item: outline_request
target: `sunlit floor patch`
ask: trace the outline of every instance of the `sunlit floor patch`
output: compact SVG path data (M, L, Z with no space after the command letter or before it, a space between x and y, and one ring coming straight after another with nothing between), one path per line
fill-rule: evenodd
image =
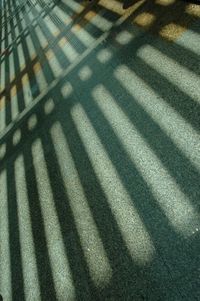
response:
M196 4L191 3L187 5L185 9L185 12L190 15L194 17L198 17L196 18L200 17L200 6L197 4Z
M156 16L153 14L149 12L143 12L145 13L141 13L134 19L134 23L144 28L148 28L147 29L153 24L156 19Z

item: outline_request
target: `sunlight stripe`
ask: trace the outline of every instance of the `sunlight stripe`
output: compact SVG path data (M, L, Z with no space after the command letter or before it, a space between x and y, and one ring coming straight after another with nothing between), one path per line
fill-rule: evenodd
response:
M28 198L26 185L26 181L24 169L24 163L23 156L21 155L15 160L15 172L16 190L18 213L19 230L21 254L22 254L22 264L24 279L25 294L26 300L40 300L40 289L38 279L37 267L35 254L34 247L31 225L31 219L29 207L28 202Z
M157 49L149 45L145 45L138 50L137 55L140 58L148 65L158 72L158 76L160 74L166 78L169 82L176 86L187 95L191 97L194 101L200 103L200 77L194 73L171 58L170 58Z
M83 108L79 103L72 108L71 114L88 155L99 181L107 197L108 202L115 217L123 236L124 240L131 255L135 262L142 265L150 261L154 252L154 248L150 237L143 223L134 207L134 204L127 192L123 186L116 170L94 129Z
M53 276L58 300L63 300L63 296L67 296L68 300L74 300L75 296L74 288L68 261L65 252L65 248L59 221L56 211L55 205L55 201L52 194L51 185L49 181L48 173L47 168L45 161L45 156L40 139L36 139L32 146L32 153L34 166L36 175L37 185L39 196L42 213L44 222L47 245L48 250L52 269Z
M5 61L5 56L3 56L1 57L0 55L0 94L3 90L4 92L5 86L5 79L6 75L5 64L6 66ZM0 101L2 97L3 96L0 96ZM2 63L1 61L2 59Z
M34 44L30 35L29 35L25 37L24 40L26 43L27 48L28 52L28 55L31 61L33 61L37 55L37 54ZM22 67L21 72L24 68L24 65L23 68Z
M92 12L88 12L88 13L85 17L90 23L91 24L98 28L99 29L104 32L104 31L108 31L112 26L113 24L114 23L110 21L102 16L91 11Z
M9 76L7 76L6 81L7 79L6 86L6 87L9 86L10 83L13 77L14 79L16 76L16 72L15 67L16 63L15 62L15 58L14 53L16 56L16 52L11 52L6 59L7 60L9 61L9 68L10 69L5 71L7 72L9 71Z
M113 22L110 21L97 13L91 8L90 10L86 12L84 16L84 20L87 20L88 22L104 32L110 29L113 23ZM67 5L75 12L80 14L81 10L84 10L84 8L81 4L77 4L77 2L73 1L68 1ZM80 21L80 25L81 27L81 23Z
M114 71L114 75L120 83L133 97L133 101L137 103L142 106L145 110L151 117L154 122L156 122L174 143L177 146L200 172L200 136L195 130L178 112L165 102L162 98L157 95L155 91L148 86L145 82L125 65L121 65Z
M44 28L43 32L48 32L47 36L48 34L48 36L52 36L52 38L54 37L56 33L60 32L59 28L55 24L51 19L48 13L42 20L44 21L42 23L41 21L41 25L40 25L43 30L43 26ZM45 28L46 26L46 30ZM44 22L44 25L43 23Z
M19 107L17 91L17 85L14 85L10 90L10 95L11 103L10 101L11 110L12 120L14 120L17 116L19 112ZM6 111L6 108L4 108L4 111Z
M60 74L61 76L61 74L63 70L62 66L57 58L58 53L55 52L55 48L53 51L51 48L46 52L46 58L51 69L53 74L54 74L54 77L58 77Z
M6 99L6 97L4 96L0 98L0 132L5 129L6 123L6 111L5 109L1 109L5 107ZM1 155L0 158L1 160Z
M32 97L31 85L30 80L31 79L28 73L25 73L22 77L21 79L22 83L23 95L23 99L22 99L22 95L20 95L21 90L20 92L19 90L19 94L18 98L20 102L20 100L24 100L25 106L29 106L27 105L30 104L33 98Z
M65 23L63 24L68 25L72 20L70 16L70 15L67 14L61 7L57 6L56 5L53 9L53 13L55 14L56 18L58 18L60 22Z
M65 186L70 202L70 206L73 212L73 213L80 238L83 249L88 265L91 276L94 281L96 286L102 287L109 283L109 281L112 275L112 271L104 249L104 247L100 237L98 229L87 201L87 198L85 194L81 183L79 177L78 172L75 165L73 161L73 157L71 153L68 145L65 138L63 131L59 123L55 123L52 128L51 131L52 140L54 141L54 145L62 174Z
M132 161L140 172L159 205L165 213L175 230L186 236L190 236L195 228L200 225L200 220L198 214L194 209L188 198L181 191L175 179L172 178L169 173L164 167L161 162L147 143L137 130L134 125L127 117L103 85L99 85L93 92L93 96L101 111L102 111L108 122L117 136L130 157Z
M71 30L74 35L76 35L77 39L81 41L83 45L85 45L88 49L88 45L90 45L94 42L96 41L95 37L92 36L88 31L83 28L85 27L81 27L77 25L74 25Z
M7 188L7 175L6 170L3 170L0 174L0 291L6 301L11 301L12 297L11 272L11 268L10 247L9 226L8 210L8 206L7 201L8 203Z
M31 34L31 36L32 36L36 35L37 37L38 42L39 40L39 45L36 46L36 49L38 53L38 48L41 48L42 49L46 47L46 45L50 44L49 43L45 35L41 29L39 25L37 25L34 30L34 34Z
M19 43L19 44L16 49L16 52L14 51L18 57L17 59L15 56L15 61L18 61L19 65L19 68L20 70L15 70L15 73L18 72L23 69L23 66L27 65L26 64L27 57L25 58L24 52L22 44L24 42ZM12 76L11 77L12 79Z
M193 31L189 29L187 29L187 30L176 42L176 44L180 45L182 47L191 51L191 52L196 54L196 55L200 56L200 46L199 48L200 42L200 37L199 33ZM200 62L199 64L199 69L200 67Z
M71 42L68 42L66 38L63 38L62 41L65 39L66 41L64 42L66 42L62 48L62 52L66 55L66 57L69 61L70 63L74 61L78 56L78 52L76 50L70 43Z

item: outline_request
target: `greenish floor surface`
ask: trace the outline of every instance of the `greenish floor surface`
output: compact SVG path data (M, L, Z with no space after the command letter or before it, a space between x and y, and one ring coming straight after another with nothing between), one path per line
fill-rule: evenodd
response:
M1 2L0 33L0 197L0 293L5 301L40 301L104 300L157 301L200 301L200 75L200 19L196 19L171 42L164 38L162 28L156 32L133 23L133 17L141 21L149 4L143 0L120 15L122 3L118 1L95 1L86 5L74 0L63 0L58 2L38 0L32 1L9 0ZM199 16L199 7L182 2L181 7L185 14L193 13ZM158 0L155 4L157 11L160 4L164 13L167 6Z

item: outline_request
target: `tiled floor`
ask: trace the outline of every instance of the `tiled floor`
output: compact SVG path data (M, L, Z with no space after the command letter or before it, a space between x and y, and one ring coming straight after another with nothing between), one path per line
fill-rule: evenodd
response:
M118 0L85 2L70 0L51 1L35 0L22 1L6 0L1 2L0 47L0 293L5 301L14 300L53 300L133 300L137 301L180 300L200 300L200 131L200 5L168 0L145 1L141 0L134 3L127 9L123 9L123 3Z

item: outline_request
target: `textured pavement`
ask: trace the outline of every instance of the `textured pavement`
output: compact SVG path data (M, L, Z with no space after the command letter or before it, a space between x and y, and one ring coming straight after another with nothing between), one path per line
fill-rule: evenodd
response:
M0 2L0 188L0 293L5 301L33 301L112 300L159 301L200 300L200 85L200 5L173 0L137 1L127 9L122 8L122 1L112 0L93 1L90 5L87 1L63 0L57 2L39 0L29 1L5 0Z

